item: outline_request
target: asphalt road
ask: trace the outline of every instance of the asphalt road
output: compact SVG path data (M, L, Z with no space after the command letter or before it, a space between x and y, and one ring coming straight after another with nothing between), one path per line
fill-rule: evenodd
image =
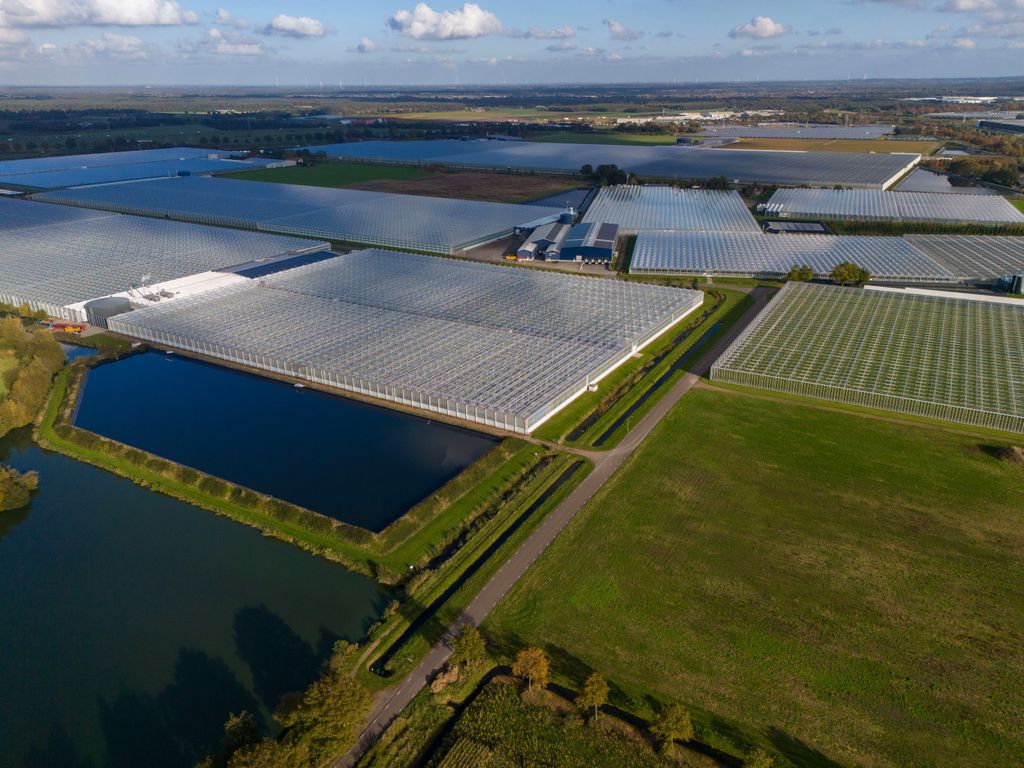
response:
M608 480L687 392L710 371L711 366L735 338L759 313L772 293L770 289L756 287L749 292L755 302L740 319L701 356L691 371L686 373L631 430L618 445L608 451L593 451L581 452L594 462L594 469L558 507L548 515L530 536L493 576L466 608L444 638L435 645L417 667L396 687L388 689L377 699L369 721L352 750L334 762L331 768L352 768L400 712L433 678L444 666L451 654L448 642L461 626L468 623L478 625L484 621L497 604L582 508Z

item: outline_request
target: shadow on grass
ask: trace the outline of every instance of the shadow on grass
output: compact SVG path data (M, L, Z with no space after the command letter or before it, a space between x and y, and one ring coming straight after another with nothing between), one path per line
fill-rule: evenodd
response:
M845 768L839 763L832 760L820 752L799 739L774 726L768 729L767 736L777 751L799 768Z

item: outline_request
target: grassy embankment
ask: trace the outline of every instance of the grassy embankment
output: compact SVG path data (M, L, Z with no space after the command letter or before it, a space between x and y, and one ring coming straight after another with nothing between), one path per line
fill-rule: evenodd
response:
M146 486L246 524L373 577L388 585L413 577L445 548L461 537L472 539L476 527L485 523L497 525L510 514L502 502L502 497L536 481L534 467L542 459L540 448L510 438L377 535L204 474L153 455L73 427L70 422L85 367L73 366L59 374L37 431L40 444L108 470Z
M743 149L822 152L865 153L907 153L929 155L942 146L942 142L913 140L865 139L823 139L801 138L745 138L722 146L727 149Z
M484 628L508 654L528 643L546 647L554 662L557 680L576 686L594 669L613 680L613 704L648 717L651 698L680 700L692 710L701 741L736 755L759 743L797 766L1009 765L1024 762L1024 661L1016 640L1024 634L1024 521L1017 511L1023 470L991 455L1001 442L984 433L978 435L700 388L689 394L515 587Z
M593 447L595 442L602 438L600 448L610 449L626 435L631 425L637 423L690 367L695 359L676 365L696 344L705 345L724 332L750 307L751 299L741 292L716 289L723 298L720 303L712 293L706 293L702 313L687 319L600 382L597 391L585 393L537 430L535 437L578 447ZM609 435L608 430L644 396L646 401L637 408ZM688 329L692 329L681 341L680 336Z

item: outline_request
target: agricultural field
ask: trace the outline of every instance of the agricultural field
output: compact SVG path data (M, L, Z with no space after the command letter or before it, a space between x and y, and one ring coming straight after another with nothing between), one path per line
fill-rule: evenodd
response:
M745 138L725 145L722 148L732 149L807 151L869 153L914 153L926 155L933 153L941 146L941 142L879 139L814 139L792 138Z
M369 163L331 162L317 164L310 167L297 167L250 171L228 175L235 179L327 187L342 187L371 191L496 202L521 202L577 188L581 183L573 178L548 175L428 171L408 166L393 166Z
M893 768L907 766L1014 765L1024 762L1024 654L1024 520L1017 512L1024 469L999 457L1002 444L989 437L703 387L690 392L504 599L483 629L496 649L508 655L527 644L541 645L552 657L556 681L576 688L593 669L609 677L613 704L647 718L659 702L678 700L692 711L700 742L738 756L759 744L774 751L777 766Z
M1015 199L1010 199L1011 204L1013 204L1017 208L1023 212L1024 212L1024 198L1019 198Z
M587 724L580 718L570 702L552 693L520 694L518 681L500 679L486 685L456 721L450 733L426 764L432 768L462 768L556 766L563 768L649 768L679 765L660 756L643 736L622 723L606 718Z
M391 110L383 112L370 112L364 117L378 117L401 121L470 122L512 122L516 121L539 122L562 122L574 120L597 121L610 120L627 115L623 112L586 111L552 111L536 108L500 107L496 108L459 108L443 110L413 111L402 112Z

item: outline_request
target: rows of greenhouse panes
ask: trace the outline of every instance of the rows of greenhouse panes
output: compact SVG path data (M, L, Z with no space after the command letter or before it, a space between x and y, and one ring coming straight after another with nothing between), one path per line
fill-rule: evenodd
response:
M894 132L894 126L876 124L851 126L816 124L766 124L749 126L737 125L709 126L703 128L698 135L710 137L733 138L800 138L823 139L880 139Z
M1008 431L1024 432L1024 306L977 300L789 282L712 366L712 380Z
M134 214L168 217L190 222L257 229L264 231L449 255L510 234L515 230L554 220L561 212L560 208L486 202L201 177L180 178L91 187L37 195L38 200Z
M670 326L703 304L701 292L367 249L265 278L142 309L110 320L111 329L141 339L352 392L521 433L529 432Z
M841 236L809 234L785 234L777 235L734 233L668 232L642 232L637 237L629 270L631 274L713 275L744 277L783 278L795 266L809 265L817 278L827 278L836 265L849 262L868 270L874 280L916 283L953 283L961 281L957 276L898 237Z
M731 182L824 185L886 189L919 163L920 154L763 151L696 148L681 146L643 146L475 140L411 140L406 141L363 141L305 147L311 152L344 159L383 162L440 165L498 170L518 169L544 172L578 173L584 165L613 164L644 179L670 179L697 180L723 176Z
M888 192L877 190L839 189L779 189L763 207L765 215L783 217L819 217L827 219L884 221L931 221L962 224L967 223L1000 225L1024 224L1024 214L1002 197L995 195L963 195L927 192Z
M968 280L989 281L1002 277L1024 273L1024 237L952 235L908 235L904 238L915 247L954 273Z
M66 306L132 289L210 271L326 246L314 241L105 213L84 217L78 209L0 198L0 227L15 217L23 226L4 230L0 268L0 301L15 305L25 304L71 320L85 319ZM36 226L28 225L34 216L38 217Z
M724 191L680 188L664 186L619 185L602 188L586 212L583 222L619 224L622 233L629 234L647 230L662 230L724 232L760 232L759 226L736 191Z

